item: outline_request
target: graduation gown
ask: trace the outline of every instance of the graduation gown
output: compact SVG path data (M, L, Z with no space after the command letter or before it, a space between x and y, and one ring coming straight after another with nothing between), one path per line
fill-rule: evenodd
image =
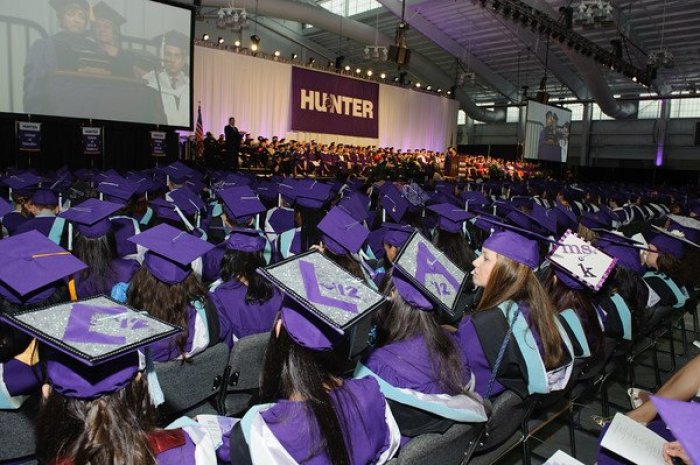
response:
M656 271L649 271L644 275L644 279L647 284L660 298L658 305L663 306L670 306L677 309L683 308L689 296L685 288L679 285L672 279L664 273Z
M14 410L19 408L30 395L35 394L39 394L40 387L43 381L40 364L30 366L14 358L0 364L0 410Z
M118 258L113 260L110 266L111 271L105 278L104 286L93 276L82 277L81 273L76 274L75 279L77 296L81 298L102 294L110 294L113 287L119 283L129 283L131 279L140 267L138 261Z
M16 229L25 222L29 219L17 211L14 211L9 213L2 217L2 224L6 229L10 236L16 233Z
M218 342L219 326L219 319L215 309L211 306L196 300L185 307L187 337L184 349L184 354L180 354L179 350L175 342L177 336L159 341L150 346L152 360L156 362L165 362L177 359L192 357Z
M266 333L271 330L275 318L281 307L283 298L282 294L275 287L271 298L263 302L246 302L245 296L249 288L237 280L232 280L220 284L211 291L210 298L220 318L220 328L219 339L226 342L230 349L238 339L254 334Z
M312 432L318 427L310 425L313 420L305 402L281 400L276 403L256 406L252 408L234 428L230 439L231 463L236 465L251 464L260 465L264 464L289 465L301 464L310 465L330 465L330 460ZM355 465L384 464L396 454L399 446L400 434L391 412L375 380L370 378L346 380L342 386L331 391L330 395L336 410L342 412L342 426L345 442L352 445L348 449L351 463Z

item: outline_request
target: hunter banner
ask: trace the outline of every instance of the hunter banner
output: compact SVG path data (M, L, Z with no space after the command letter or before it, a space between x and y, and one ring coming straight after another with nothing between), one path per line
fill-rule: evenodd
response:
M41 147L41 123L22 122L18 121L16 124L16 131L19 150L25 152L39 152Z
M292 72L292 107L291 130L296 131L346 135L359 137L378 138L379 105L379 84L345 77L329 73L293 67Z
M152 156L158 157L162 157L166 156L166 133L159 131L150 131L151 145L151 152Z
M81 127L82 137L83 154L88 155L102 155L102 128L98 127Z

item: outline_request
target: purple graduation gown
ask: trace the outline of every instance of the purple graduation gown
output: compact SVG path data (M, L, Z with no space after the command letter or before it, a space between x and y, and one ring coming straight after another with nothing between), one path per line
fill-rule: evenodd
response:
M177 358L181 355L175 341L180 336L176 336L172 338L163 339L150 346L153 361L158 362L165 362L173 360ZM200 336L195 332L197 312L192 305L187 305L185 309L186 315L186 325L187 337L184 349L185 353L189 353L192 349L195 342L195 336Z
M18 227L28 220L30 218L24 217L21 213L17 211L13 211L2 217L2 225L6 228L8 233L10 236L15 234Z
M346 444L350 443L349 451L351 463L361 465L376 463L381 454L390 447L392 438L385 417L385 400L376 381L371 378L353 380L345 380L343 386L331 391L331 397L336 409L342 412L345 421L343 427ZM299 464L312 465L330 465L330 461L311 433L309 413L304 402L282 400L261 413L264 422L283 447Z
M461 352L462 358L468 373L474 376L475 380L475 391L483 397L487 395L489 382L491 377L492 368L487 358L472 320L471 316L467 316L460 322L458 330L455 334L455 339ZM543 350L539 334L535 327L530 325L529 314L529 309L524 305L520 305L519 307L530 327L538 347L539 353L542 354ZM506 388L496 379L493 384L490 395L490 397L494 397L505 391ZM500 331L495 331L493 337L499 346L505 337L506 334ZM501 311L497 309L491 309L486 311ZM512 339L510 343L514 343Z
M38 394L43 378L40 365L29 366L13 358L1 364L1 369L2 376L0 380L0 405L8 403L17 405L14 407L5 406L9 408L19 408L21 399L6 399L7 394L12 398L19 396Z
M229 348L233 347L234 341L249 335L269 332L272 328L274 320L281 307L283 296L275 287L271 298L264 302L246 302L245 298L248 287L235 279L218 285L210 295L211 300L216 308L219 315L220 325L219 339L224 341L228 344Z
M41 216L28 219L15 228L14 235L19 235L19 234L33 230L35 230L48 237L53 226L54 222L56 218L52 216Z
M75 276L77 296L81 298L102 294L109 295L113 286L121 282L128 283L140 267L138 261L134 260L117 258L111 262L111 273L106 277L104 287L96 280L94 276L88 276L86 280L81 277L81 272Z
M220 278L221 268L221 262L226 252L226 244L225 241L206 253L202 258L202 282L213 282Z
M186 432L183 431L185 440L185 443L181 446L170 448L161 452L156 455L156 461L158 465L196 465L195 454L196 446Z
M132 219L123 217L116 217L114 218L110 218L110 221L114 234L117 252L118 257L123 257L137 253L137 245L129 241L128 239L136 234L136 233Z

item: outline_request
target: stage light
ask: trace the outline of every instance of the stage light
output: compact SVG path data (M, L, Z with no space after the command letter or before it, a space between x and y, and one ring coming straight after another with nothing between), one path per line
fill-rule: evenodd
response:
M223 37L219 37L218 39L218 43L221 44L225 43L224 42L224 38Z
M360 69L362 68L358 68L354 71L356 71L356 74L360 74L362 70Z
M636 83L637 81L638 83L638 80L636 76L633 76L632 79L632 81Z
M251 43L251 47L250 47L253 52L256 52L260 47L261 38L256 34L250 36Z
M348 65L346 65L344 69L345 71L349 72L351 69L352 68Z
M428 91L432 90L432 86L428 85L426 88L427 91L428 89Z
M277 50L274 52L274 56L276 57L280 57L281 53L279 50Z
M291 59L294 60L296 60L298 56L296 53L292 53L291 55Z
M447 91L447 95L451 95L453 93L451 91Z
M258 50L258 44L254 43L252 43L250 49L252 50L250 51L257 52Z
M308 61L308 65L313 65L315 62L315 58L311 57Z
M209 34L205 34L202 36L202 40L204 41L208 41L210 37Z
M437 91L438 93L442 93L442 89L440 87Z
M373 75L373 71L371 70L367 70L366 74L367 74L368 77L371 77Z
M419 88L421 87L421 83L419 82L418 81L415 85L415 87Z
M240 47L241 43L240 40L236 40L234 43L235 48L236 47Z
M380 76L381 79L385 79L386 78L386 74L385 73L381 73Z

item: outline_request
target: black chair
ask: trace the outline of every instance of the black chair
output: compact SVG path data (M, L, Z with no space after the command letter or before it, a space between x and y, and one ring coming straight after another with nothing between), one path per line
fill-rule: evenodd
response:
M235 416L245 411L254 401L258 393L265 352L270 337L270 333L263 333L242 338L235 342L228 361L227 374L227 379L225 390L224 410L226 414Z
M414 438L401 449L398 456L388 462L387 465L422 465L430 463L445 465L459 465L462 461L468 446L479 434L484 425L476 425L456 423L443 434L430 433L421 435Z
M228 346L224 343L219 343L190 358L186 361L178 360L155 364L155 370L164 395L165 402L158 408L162 421L167 422L185 414L198 414L202 413L223 414L219 401L223 387L225 371L229 355Z
M36 444L35 431L35 421L37 416L40 400L38 396L33 396L25 401L25 403L17 410L0 410L0 463L11 463L15 464L26 463L32 460L35 453Z

